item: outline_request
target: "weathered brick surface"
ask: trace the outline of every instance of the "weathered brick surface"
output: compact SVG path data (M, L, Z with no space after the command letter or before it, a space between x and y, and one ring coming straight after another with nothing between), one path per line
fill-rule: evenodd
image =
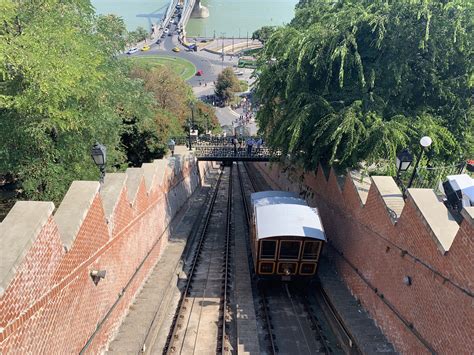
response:
M163 182L153 179L154 186L146 186L142 177L134 201L128 201L125 184L120 194L108 223L113 223L110 233L105 220L101 194L97 194L84 219L69 251L65 252L53 215L47 222L17 268L15 276L0 298L0 353L79 353L89 339L86 353L98 353L105 348L125 315L130 304L157 261L168 238L167 225L199 183L199 174L204 174L208 166L203 164L198 175L197 163L193 160L183 158L176 169L172 163L163 164L166 168ZM90 270L107 270L106 277L95 286L90 276Z
M284 167L278 164L258 163L257 167L274 188L293 191L305 196L310 204L318 207L330 242L326 251L333 259L339 271L353 294L358 298L392 343L403 353L427 353L431 351L448 354L472 354L474 350L474 302L473 297L474 275L474 228L471 220L463 220L448 253L444 254L438 249L430 228L410 196L406 201L401 215L396 224L392 222L379 192L372 183L365 206L361 201L351 179L347 176L342 191L332 170L327 180L321 168L315 173ZM412 284L408 287L403 281L406 276L410 276Z

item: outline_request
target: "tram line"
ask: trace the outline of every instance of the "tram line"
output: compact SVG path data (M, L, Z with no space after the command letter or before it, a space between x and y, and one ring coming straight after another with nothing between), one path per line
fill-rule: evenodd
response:
M215 341L215 352L225 354L229 352L229 340L227 332L229 284L230 285L231 246L232 230L231 224L232 202L232 168L222 171L218 179L210 200L205 208L206 212L199 229L191 262L187 270L187 277L164 349L162 354L186 354L203 352L202 346L208 348ZM225 209L226 217L222 219L222 213Z

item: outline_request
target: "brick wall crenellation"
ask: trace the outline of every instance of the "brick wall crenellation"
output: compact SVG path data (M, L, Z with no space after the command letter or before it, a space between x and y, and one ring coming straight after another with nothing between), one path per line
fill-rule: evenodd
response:
M77 353L90 341L84 352L95 353L104 350L125 315L130 304L156 263L169 237L167 226L199 183L208 166L200 164L201 171L198 172L198 163L190 156L155 161L155 175L147 177L152 186L147 186L144 176L139 179L139 186L135 188L137 192L133 201L128 201L126 179L116 179L119 185L113 187L116 193L103 194L112 187L107 185L107 178L101 192L97 192L84 213L70 216L72 226L79 225L79 230L74 234L72 244L67 250L64 246L53 215L44 221L32 222L41 225L37 234L28 236L31 240L27 250L21 252L14 264L0 264L0 272L11 269L7 275L13 275L0 289L0 353ZM91 270L106 270L106 276L96 286L90 276ZM0 237L14 230L7 217L0 227ZM103 205L105 200L114 210L106 217ZM68 230L68 220L63 218L63 230ZM74 197L81 200L80 194Z
M394 223L391 219L381 193L372 182L365 205L362 201L351 177L347 175L342 190L333 171L326 177L320 167L316 173L286 167L278 164L257 163L258 169L273 188L292 191L305 196L309 204L318 207L330 245L325 252L331 259L353 294L360 301L398 350L404 353L427 353L431 351L443 353L470 354L474 348L474 311L473 306L474 264L474 229L472 220L464 219L459 226L451 246L447 252L441 252L435 237L443 237L439 232L434 236L433 227L409 194L400 216ZM409 275L412 285L406 285L403 279ZM450 218L446 209L445 219Z

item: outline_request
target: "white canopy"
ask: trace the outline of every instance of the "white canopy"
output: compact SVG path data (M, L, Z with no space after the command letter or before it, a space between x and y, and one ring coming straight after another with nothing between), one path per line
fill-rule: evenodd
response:
M452 188L456 191L461 191L464 199L468 199L470 202L470 204L474 204L474 180L469 175L465 174L458 175L454 175L446 176Z
M255 206L256 219L257 239L259 239L282 236L306 237L326 241L323 227L320 219L317 210L306 205L296 204L286 204L275 204Z
M281 197L289 197L298 198L298 196L296 193L284 191L272 190L268 190L270 191L264 191L253 193L251 195L251 203L254 204L256 200L264 198Z

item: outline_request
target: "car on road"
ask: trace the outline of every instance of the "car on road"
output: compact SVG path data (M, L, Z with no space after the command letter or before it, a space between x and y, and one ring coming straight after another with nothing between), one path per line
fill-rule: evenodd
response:
M196 76L202 76L204 74L202 70L198 70L196 73Z
M175 47L171 50L174 52L180 52L180 48L176 47Z
M135 53L138 52L138 48L134 47L132 48L130 48L126 53L130 55Z
M142 47L141 51L148 51L152 48L148 45L144 45L146 46Z
M241 76L245 74L241 71L235 71L235 73L237 76Z

